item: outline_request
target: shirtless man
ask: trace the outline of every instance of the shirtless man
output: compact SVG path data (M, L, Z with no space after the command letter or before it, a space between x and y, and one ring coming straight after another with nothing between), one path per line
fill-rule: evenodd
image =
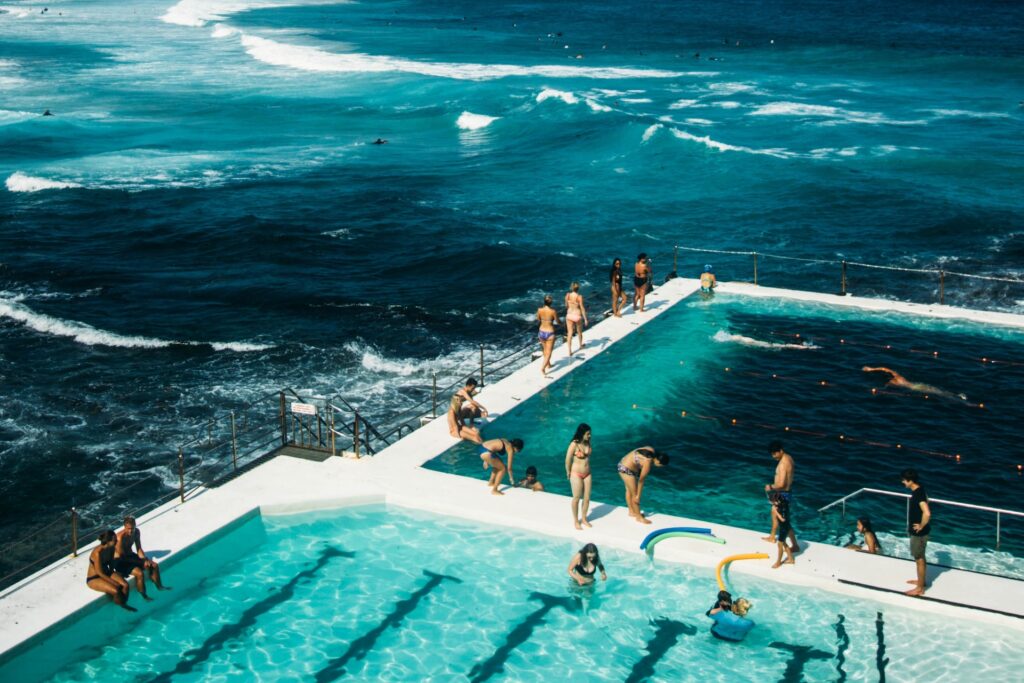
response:
M889 374L891 378L887 381L887 386L892 386L930 395L934 395L952 399L968 400L964 394L958 395L934 386L922 383L911 382L897 372L886 367L875 367L865 366L861 369L865 372L881 372Z
M634 291L633 304L635 312L644 312L645 297L650 288L650 284L652 276L649 260L644 252L637 256L637 260L634 266Z
M143 570L148 570L150 578L159 591L167 589L162 583L158 564L146 556L141 545L141 534L133 516L125 516L123 529L116 534L116 543L114 557L114 569L124 577L131 575L136 578L136 588L142 598L148 601L152 600L147 594L144 574Z
M473 411L471 415L478 413L480 417L485 417L489 414L486 409L473 399L477 389L477 379L470 376L465 382L465 386L454 393L451 398L447 416L450 433L454 437L471 441L478 444L482 443L482 438L479 429L466 424L464 412L468 407Z
M792 499L791 490L793 478L794 464L792 456L785 452L782 441L773 441L769 446L771 456L778 463L776 468L774 482L765 485L764 490L767 495L775 494L785 500L787 505L792 509ZM771 517L772 521L770 534L762 539L767 542L775 543L778 524L773 505ZM800 551L796 540L794 531L790 522L790 527L788 535L790 543L790 552L795 553ZM786 540L779 538L780 543Z

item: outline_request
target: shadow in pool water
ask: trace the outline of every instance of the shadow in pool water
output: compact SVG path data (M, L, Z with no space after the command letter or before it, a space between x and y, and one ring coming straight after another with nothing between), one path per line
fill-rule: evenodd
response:
M675 646L682 635L693 636L697 631L695 626L661 617L650 622L656 629L653 637L648 641L646 646L647 654L634 664L626 683L638 683L652 677L655 671L655 665L671 648Z
M205 640L201 647L185 652L183 658L172 671L162 673L152 678L144 677L150 681L160 683L170 681L174 676L191 672L200 664L206 661L215 652L222 649L231 641L241 636L256 625L258 618L275 607L291 599L299 582L313 577L331 560L337 558L355 558L355 553L328 546L323 551L313 566L297 574L276 592L259 601L244 611L237 622L226 624Z
M770 647L790 653L786 669L779 683L797 683L804 681L803 670L806 663L813 660L825 660L834 658L831 653L817 650L810 646L794 645L775 641L771 643Z
M319 683L334 680L344 675L346 664L353 659L362 659L372 650L378 638L389 627L397 628L403 620L407 616L418 606L419 601L445 580L461 583L461 580L455 577L439 574L424 570L424 575L430 579L409 597L395 604L394 610L373 629L351 643L345 653L338 657L333 659L322 669L316 673L315 680Z

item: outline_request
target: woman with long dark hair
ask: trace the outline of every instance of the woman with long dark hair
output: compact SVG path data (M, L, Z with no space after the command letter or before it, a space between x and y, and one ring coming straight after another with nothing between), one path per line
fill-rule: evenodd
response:
M612 310L613 317L621 317L621 309L625 304L627 300L627 296L623 289L623 282L622 264L621 259L615 258L609 274L611 288Z
M589 460L592 450L591 441L591 427L582 422L577 428L573 438L566 451L565 462L566 473L570 483L572 492L572 500L571 504L575 529L580 530L583 526L592 527L587 518L589 509L592 481L591 470ZM583 501L582 517L578 512L581 497Z
M604 567L600 559L598 548L594 543L588 543L574 555L568 566L569 577L581 587L595 582L594 576L599 571L602 581L606 581L607 577Z

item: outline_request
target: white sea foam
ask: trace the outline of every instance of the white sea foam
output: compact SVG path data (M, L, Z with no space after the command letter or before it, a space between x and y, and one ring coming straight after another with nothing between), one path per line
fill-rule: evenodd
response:
M29 17L32 13L31 11L23 7L11 6L0 6L0 13L6 13L17 19Z
M298 6L329 5L347 4L350 0L181 0L162 15L161 20L168 23L192 27L201 27L210 22L222 21L231 15L250 10Z
M1010 118L1010 114L1003 112L982 112L969 110L953 109L928 109L923 111L931 113L938 117L955 117L978 118Z
M621 102L625 103L638 104L650 103L653 101L649 98L622 98Z
M585 98L585 102L590 109L597 112L611 112L612 108L597 101L591 98Z
M560 100L567 104L575 104L579 102L579 99L572 93L548 88L544 88L536 97L536 102L540 103L552 98Z
M484 128L488 126L500 117L495 117L463 111L456 121L457 127L464 130L476 130Z
M36 118L40 116L39 112L34 112L0 109L0 125L4 125L21 122L29 119Z
M141 336L119 334L99 329L77 321L65 320L39 313L20 303L20 297L10 297L0 298L0 316L22 323L27 327L41 333L61 337L68 337L79 343L91 346L103 346L125 348L166 348L174 345L193 346L209 345L215 350L227 350L243 352L270 349L273 345L254 344L239 342L199 342L193 341L181 342Z
M427 62L352 52L346 53L329 52L312 46L288 44L253 35L241 34L242 45L253 58L272 65L316 72L349 73L369 73L398 72L461 80L486 80L517 76L539 76L561 78L625 79L632 78L670 78L678 76L676 72L613 67L580 67L556 65L525 66L501 64Z
M790 158L794 156L793 153L781 148L765 149L756 149L744 146L733 145L712 139L708 136L697 136L690 133L673 128L671 131L673 135L680 139L701 143L709 148L724 152L729 151L771 156L779 158Z
M648 127L644 132L642 138L642 142L646 143L650 140L653 135L657 133L660 128L664 127L660 124L653 124Z
M680 99L668 106L670 110L675 110L697 106L703 106L699 105L699 101L694 99Z
M211 37L216 38L226 38L237 34L238 30L225 24L216 24L211 34Z
M59 181L31 176L25 174L21 172L15 172L6 179L6 186L9 192L35 192L45 190L67 189L81 187L81 185L71 182Z
M714 102L713 106L725 109L734 109L739 108L742 106L739 102L733 101L721 101L719 102Z
M726 96L739 93L762 94L755 84L739 82L726 82L724 83L712 83L707 86L716 95Z
M850 123L900 125L920 125L928 123L923 120L894 120L880 113L848 110L833 106L791 102L773 102L760 106L747 114L753 116L787 116L828 119L830 123Z
M773 343L760 340L747 336L729 333L723 330L718 330L712 338L714 341L721 343L737 343L746 346L776 350L788 349L799 350L811 350L821 348L809 342L805 342L800 344L786 343Z
M689 118L685 119L686 123L694 125L712 125L715 123L712 121L707 119L697 118Z

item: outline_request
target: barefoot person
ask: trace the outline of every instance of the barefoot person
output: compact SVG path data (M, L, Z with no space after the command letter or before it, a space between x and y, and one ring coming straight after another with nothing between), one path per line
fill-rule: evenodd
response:
M571 506L575 527L578 531L583 526L592 527L587 518L589 509L592 481L590 464L589 459L592 451L591 440L591 428L586 423L581 423L577 428L575 434L566 451L565 463L566 475L570 483L572 494L572 501ZM578 512L581 497L583 501L582 517Z
M482 443L482 438L478 429L466 424L465 414L467 408L476 410L482 418L488 414L485 408L475 401L473 397L477 390L478 383L475 377L470 377L465 381L465 386L454 393L451 398L447 416L450 433L454 437L471 441L478 444Z
M641 497L645 480L653 466L661 467L668 464L670 458L667 454L655 451L654 447L646 446L635 449L624 456L617 466L617 470L624 484L626 501L629 508L629 514L642 524L652 524L643 514L641 507Z
M702 272L700 276L700 284L701 292L705 294L711 294L717 285L716 277L713 272L713 268L711 264L705 264Z
M772 494L777 494L784 499L787 507L792 505L792 495L791 491L794 468L794 462L792 458L785 450L781 441L773 441L769 446L771 457L778 462L773 483L765 485L764 489L771 503ZM763 538L766 542L775 543L777 538L782 541L786 540L785 536L777 535L778 520L773 506L771 513L771 530L768 536ZM791 523L788 524L788 533L791 553L800 552Z
M644 312L645 297L650 287L651 277L650 261L645 253L640 253L637 257L634 267L634 294L633 301L634 311L639 312Z
M927 566L926 557L926 549L929 538L931 514L928 497L924 489L920 484L918 473L913 469L906 469L901 474L902 484L911 491L908 512L908 531L910 535L910 550L916 566L917 578L907 581L915 587L905 593L910 596L921 596L925 595Z
M933 395L951 399L968 400L965 394L956 394L928 384L915 382L911 382L897 372L886 367L875 367L865 366L861 369L865 372L881 372L890 375L890 379L887 381L886 386L891 386L929 395Z
M788 498L784 497L782 492L773 493L772 511L774 524L778 529L777 544L778 552L777 559L771 568L779 568L783 563L784 552L786 556L785 564L795 564L792 550L785 540L792 534L790 511Z
M126 516L123 521L124 525L123 529L117 533L117 539L114 558L114 567L117 573L125 577L132 575L136 580L136 589L143 599L151 601L147 594L144 572L148 572L150 579L159 591L165 590L161 580L160 570L158 564L146 556L141 545L141 533L137 526L135 518L131 516Z
M600 559L598 548L594 543L588 543L578 552L574 555L569 564L568 569L568 576L579 585L583 586L594 583L596 573L600 572L602 582L607 580L605 569Z
M616 317L621 317L621 310L627 301L627 296L623 288L623 281L622 264L621 259L615 258L610 273L610 280L612 304L612 314Z
M872 523L868 517L860 517L857 521L857 532L863 536L864 544L851 543L846 546L847 549L855 550L875 554L882 554L882 548L872 527Z
M510 486L514 480L512 473L512 468L514 455L522 451L524 445L521 439L510 439L499 438L482 442L480 454L484 469L490 468L491 472L488 483L492 490L492 495L505 495L497 489L506 471L509 475ZM500 456L503 452L508 458L507 469Z
M99 545L91 552L88 566L86 583L89 588L110 595L118 606L133 612L137 610L127 604L129 588L128 584L124 578L114 570L112 566L117 537L113 530L105 530L99 534Z
M572 338L575 333L578 337L579 349L583 349L583 329L588 323L583 297L579 293L580 286L578 282L573 282L570 290L565 297L566 313L565 317L567 330L566 338L568 346L568 354L572 356Z
M536 316L539 323L538 339L543 351L543 363L541 369L542 375L547 376L547 372L551 366L551 357L555 340L555 326L560 325L557 313L551 305L553 300L550 296L545 296L543 306L537 310Z

